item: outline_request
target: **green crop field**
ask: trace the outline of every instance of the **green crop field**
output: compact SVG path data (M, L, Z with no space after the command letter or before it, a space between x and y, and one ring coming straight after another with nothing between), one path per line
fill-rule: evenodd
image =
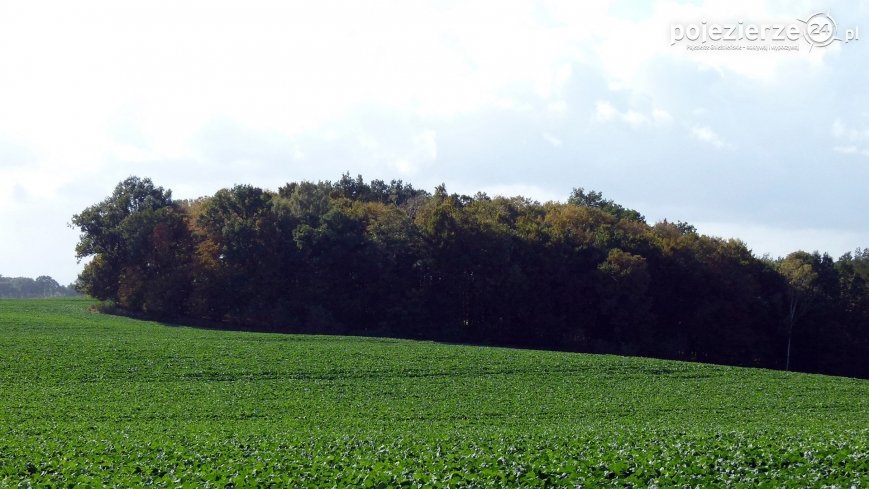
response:
M0 300L0 486L293 487L825 487L869 487L869 382L863 380L622 357L474 347L385 339L269 334L195 329L90 313L88 300Z

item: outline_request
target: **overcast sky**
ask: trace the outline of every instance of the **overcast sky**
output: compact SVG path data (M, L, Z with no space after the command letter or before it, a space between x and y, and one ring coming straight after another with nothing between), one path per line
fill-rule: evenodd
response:
M441 181L458 193L520 194L540 200L565 200L574 186L593 190L644 213L650 222L665 218L693 222L702 233L743 239L756 254L782 255L797 249L828 251L835 256L869 244L869 6L866 2L663 1L439 2L395 1L335 2L190 1L78 2L5 1L0 4L0 272L4 276L51 275L63 283L72 282L80 269L73 255L78 232L67 227L71 216L108 195L116 183L130 175L149 177L181 198L213 194L219 188L245 182L274 190L287 181L338 179L343 172L387 180L399 178L431 191ZM799 51L690 51L686 42L672 43L673 26L702 23L796 23L820 11L837 22L839 38L856 26L867 39L818 47L801 38Z

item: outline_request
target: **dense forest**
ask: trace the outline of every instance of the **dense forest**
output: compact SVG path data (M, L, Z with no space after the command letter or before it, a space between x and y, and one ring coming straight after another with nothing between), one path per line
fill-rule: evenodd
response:
M232 325L276 331L379 335L510 346L625 354L869 377L869 250L858 250L835 260L826 254L797 251L783 258L755 257L742 241L701 235L688 223L664 221L649 225L642 214L605 198L598 192L575 189L566 202L541 203L525 198L450 194L442 184L429 194L401 181L370 181L345 175L338 182L292 182L272 191L241 184L193 201L173 200L171 192L135 176L122 181L110 196L73 217L72 223L82 230L76 256L91 258L78 280L80 290L128 312L182 322Z
M61 285L50 276L40 276L35 279L27 277L6 277L0 274L0 298L42 298L80 295L73 284L66 286Z

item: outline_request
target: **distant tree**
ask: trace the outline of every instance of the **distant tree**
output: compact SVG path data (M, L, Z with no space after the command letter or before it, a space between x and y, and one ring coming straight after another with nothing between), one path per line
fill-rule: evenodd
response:
M645 222L644 216L637 211L632 209L626 208L608 199L604 199L601 192L591 190L587 192L581 187L579 188L574 188L568 200L568 204L584 207L590 207L600 209L617 217L623 219Z
M109 197L73 216L71 224L82 231L76 249L76 256L79 260L91 256L95 257L85 267L78 281L79 290L96 298L112 300L132 309L143 309L158 313L179 312L183 301L183 264L190 254L185 250L189 243L186 234L185 217L171 197L171 191L156 186L147 178L129 177L117 185Z
M79 295L72 285L68 287L62 286L49 276L40 276L34 279L27 277L5 277L0 274L0 298L22 298L72 296Z
M675 224L682 234L697 234L697 230L696 227L686 222L681 221L677 221Z
M787 345L785 370L790 370L791 356L791 350L794 326L800 318L806 314L819 292L818 275L813 264L814 260L811 254L802 251L789 254L779 265L779 271L787 283Z
M650 339L647 329L650 323L651 298L646 294L651 281L645 258L615 248L610 250L605 261L601 262L597 268L600 274L597 288L600 295L599 302L603 319L613 328L611 332L615 341L636 347L640 345L645 346Z
M284 187L280 193L284 200L281 205L286 209L286 213L295 218L298 223L314 227L318 227L320 218L331 208L330 190L328 182L316 184L311 182L302 182L291 186Z
M35 279L36 285L39 289L43 297L51 297L57 295L61 287L54 279L49 276L40 276Z
M12 287L10 278L4 276L0 273L0 298L5 297L13 297L13 293L14 289Z
M347 199L361 201L367 201L376 200L376 196L374 195L370 186L365 183L361 175L357 175L356 179L351 179L349 172L342 175L341 179L334 183L333 187L337 194Z

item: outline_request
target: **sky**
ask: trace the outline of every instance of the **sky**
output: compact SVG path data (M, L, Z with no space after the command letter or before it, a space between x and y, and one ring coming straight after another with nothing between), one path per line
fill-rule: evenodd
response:
M742 239L756 255L782 256L799 249L840 254L869 245L869 1L716 1L430 1L108 1L44 2L0 1L0 275L9 276L51 275L63 284L73 281L83 265L74 258L78 232L68 225L72 215L105 198L127 176L149 177L181 199L209 195L221 188L243 183L274 189L292 180L337 180L344 172L370 179L401 179L429 191L442 182L450 192L522 195L539 200L566 200L574 186L597 190L619 203L640 210L650 223L663 219L692 222L703 234ZM692 26L798 25L805 29L798 40L693 41L677 34ZM807 36L813 14L835 20L837 42ZM692 49L702 45L781 46L788 44L798 51ZM849 30L867 37L844 42Z

